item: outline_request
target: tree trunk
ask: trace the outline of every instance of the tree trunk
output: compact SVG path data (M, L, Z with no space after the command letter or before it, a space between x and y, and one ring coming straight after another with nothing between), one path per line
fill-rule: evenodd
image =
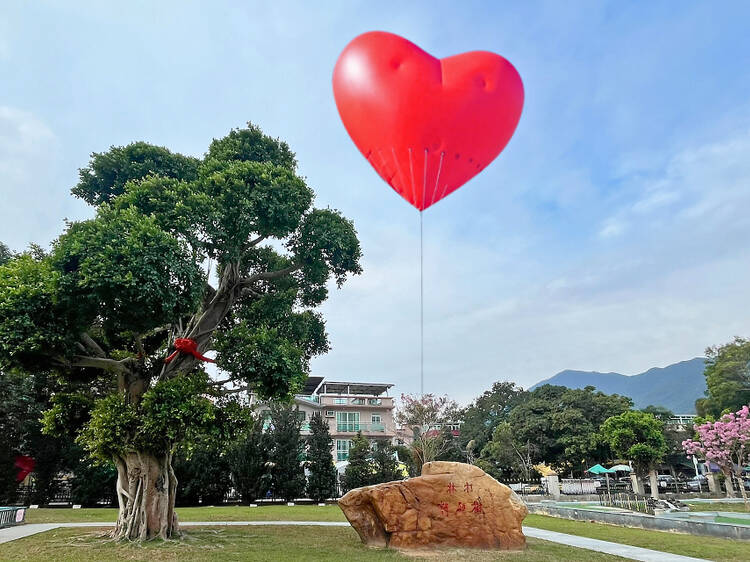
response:
M649 474L651 493L651 498L659 500L659 486L657 474L656 470L649 470Z
M144 452L135 452L114 459L118 471L117 490L119 513L116 525L112 535L117 540L144 540L156 538L168 539L178 533L176 514L174 510L177 482L172 466L172 452L160 455Z
M742 473L741 471L738 478L738 483L743 500L744 506L746 511L750 511L750 505L748 502L748 498L746 490L745 491L744 481L742 477ZM740 472L741 470L743 465L740 463Z
M721 469L725 477L725 481L726 497L729 498L735 498L735 492L734 490L731 471L725 469Z

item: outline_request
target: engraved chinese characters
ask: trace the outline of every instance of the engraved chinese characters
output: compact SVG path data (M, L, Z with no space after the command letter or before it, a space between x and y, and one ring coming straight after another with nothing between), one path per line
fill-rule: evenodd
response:
M527 513L526 507L510 489L496 481L477 467L461 463L435 462L425 464L420 477L352 490L338 501L347 518L366 544L374 546L389 546L394 548L467 547L494 549L519 549L525 547L525 538L522 532L522 522Z

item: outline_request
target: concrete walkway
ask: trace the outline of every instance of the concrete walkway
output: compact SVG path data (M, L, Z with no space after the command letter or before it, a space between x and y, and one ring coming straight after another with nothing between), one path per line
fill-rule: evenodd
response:
M603 553L644 562L708 562L707 560L668 553L632 546L529 527L524 527L523 531L526 536L569 546ZM60 523L28 524L0 529L0 544L58 528L83 527L104 527L115 526L112 522L101 523L93 522L76 522L72 523ZM180 522L180 526L188 527L193 526L328 526L349 527L349 522L295 521L204 521L202 522Z

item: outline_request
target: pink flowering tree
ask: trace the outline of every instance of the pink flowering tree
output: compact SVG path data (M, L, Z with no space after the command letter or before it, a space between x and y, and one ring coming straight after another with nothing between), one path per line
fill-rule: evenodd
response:
M449 448L450 444L445 437L444 427L458 419L458 404L446 396L436 396L432 394L414 395L402 394L395 416L396 422L412 432L413 440L410 446L415 462L420 468L424 464L435 460Z
M717 421L705 423L696 427L697 440L690 439L683 441L682 445L688 455L696 455L718 465L729 483L733 474L739 478L741 493L745 503L746 510L750 511L750 506L743 483L742 476L743 467L750 461L750 408L746 405L737 412L726 414ZM727 488L727 496L733 495L732 488L728 483Z

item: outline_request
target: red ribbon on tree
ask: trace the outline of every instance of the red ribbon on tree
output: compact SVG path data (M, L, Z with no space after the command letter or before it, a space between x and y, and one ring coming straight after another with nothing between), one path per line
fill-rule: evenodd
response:
M198 344L195 340L187 338L177 338L174 343L175 351L165 359L165 363L171 362L180 352L193 355L196 358L201 361L215 363L214 360L204 356L198 352L197 348Z

